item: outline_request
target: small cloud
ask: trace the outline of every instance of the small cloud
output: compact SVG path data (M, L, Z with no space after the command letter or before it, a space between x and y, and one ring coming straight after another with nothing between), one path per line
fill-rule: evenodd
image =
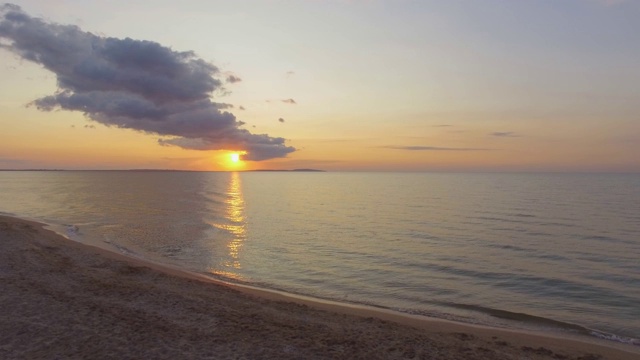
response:
M499 137L519 137L519 135L518 135L513 132L493 132L489 134L490 136Z
M297 104L297 103L294 99L288 98L290 99L286 99L280 100L284 103L291 104Z
M488 151L494 149L482 148L452 148L446 147L424 146L382 146L382 148L394 149L396 150L419 151Z
M454 125L446 124L441 124L437 125L433 125L433 127L451 127Z
M281 123L284 123L286 121L282 118L280 118L277 120Z
M295 72L293 71L287 71L286 74L287 77L289 77L295 74Z
M71 128L75 128L75 125L71 124L73 125L70 125Z
M235 83L240 82L243 80L239 77L234 75L228 75L226 79L226 82L229 83Z
M238 107L239 110L245 110L245 107L241 105L241 106Z
M91 129L95 129L95 125L91 124L86 124L88 125L84 125L84 128Z

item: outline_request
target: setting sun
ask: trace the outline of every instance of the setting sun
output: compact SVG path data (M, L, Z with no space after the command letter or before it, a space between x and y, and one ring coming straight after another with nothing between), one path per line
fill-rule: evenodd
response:
M238 152L230 152L225 155L224 167L230 170L236 171L244 168L246 164L242 157L247 153L243 151Z

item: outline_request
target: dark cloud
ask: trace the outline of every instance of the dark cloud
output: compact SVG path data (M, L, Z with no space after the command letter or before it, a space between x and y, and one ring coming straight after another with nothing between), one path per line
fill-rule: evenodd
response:
M497 137L519 137L519 135L518 135L513 132L492 132L494 133L490 133L489 135Z
M258 160L283 157L297 149L285 145L285 139L264 134L253 134L241 128L244 123L227 111L232 105L212 102L210 98L212 93L225 93L218 68L198 57L191 51L179 52L151 41L104 37L83 31L77 26L51 23L29 16L16 5L6 4L0 6L0 40L0 47L28 60L41 65L56 75L58 90L55 94L35 100L32 104L44 112L59 109L83 112L88 118L100 123L165 136L159 143L192 149L213 150L245 150L245 160Z
M280 100L284 103L291 104L297 104L295 100L290 98L291 99L286 99Z
M248 131L243 129L239 129L239 134L234 134L233 138L225 139L223 134L219 135L218 142L215 146L202 138L190 137L184 137L165 140L166 139L158 139L159 144L165 146L177 146L190 149L201 150L214 150L222 145L222 149L244 151L248 152L241 157L245 160L258 161L279 157L283 157L276 155L282 152L281 148L285 147L283 138L274 138L264 134L252 134ZM239 142L243 146L238 146Z
M239 77L234 75L228 75L226 79L226 82L229 83L235 83L240 82L243 80Z
M245 110L245 107L241 105L241 106L238 107L239 110Z
M383 146L383 148L393 149L397 150L420 151L485 151L492 150L494 149L482 148L451 148L445 147L423 146Z
M286 122L285 121L283 118L279 118L278 121L282 123Z

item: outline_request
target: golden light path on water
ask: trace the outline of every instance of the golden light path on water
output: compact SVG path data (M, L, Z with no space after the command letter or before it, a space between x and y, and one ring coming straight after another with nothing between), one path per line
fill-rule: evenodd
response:
M245 207L244 196L243 196L240 176L238 172L231 173L226 193L225 208L225 212L224 217L227 223L216 225L221 229L227 231L232 237L227 246L229 260L225 261L223 265L228 271L215 271L216 274L231 278L239 279L238 273L232 270L238 270L242 268L240 260L240 253L246 238Z

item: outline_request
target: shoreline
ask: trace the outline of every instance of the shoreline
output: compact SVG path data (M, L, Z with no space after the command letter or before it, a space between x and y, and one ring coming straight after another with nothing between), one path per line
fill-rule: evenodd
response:
M95 307L112 316L99 321L98 326L106 326L95 335L100 338L118 328L122 333L141 328L154 333L152 324L170 322L176 328L195 333L202 331L201 322L192 323L190 319L227 323L234 331L233 337L219 339L218 356L265 357L276 354L280 357L343 358L359 357L374 358L486 358L515 359L525 357L535 359L639 359L640 350L633 346L604 340L588 342L577 339L523 331L508 330L402 313L380 308L328 301L245 285L225 282L202 275L124 255L101 248L76 242L45 228L45 224L0 214L0 247L3 258L0 267L1 286L13 287L14 293L2 289L0 317L1 336L0 355L7 351L7 358L18 357L28 354L44 357L63 353L67 358L82 355L38 348L36 352L26 344L17 347L11 344L31 341L32 333L26 330L19 334L8 334L12 324L30 316L45 324L56 327L57 333L48 335L48 341L66 348L75 349L66 333L74 331L60 323L60 317L87 327L95 326L93 317L85 318L73 312L58 314L40 313L28 302L48 306L58 303L56 295L89 312ZM146 316L133 324L118 316L118 311L131 312L132 307ZM193 349L210 346L207 342L178 338L190 347L192 355L203 354ZM218 310L200 311L189 307L190 302L209 304L213 301ZM158 334L139 341L154 344L143 348L154 353L164 345L153 343ZM258 335L247 348L237 341L246 338L246 334ZM155 303L173 300L170 312ZM161 335L171 339L172 327L167 325ZM107 346L91 350L106 357ZM26 304L27 311L12 303L19 300ZM176 354L164 349L159 355ZM76 301L74 294L81 294L82 301ZM24 285L29 284L39 291L34 292ZM115 343L123 339L109 337ZM15 312L9 314L7 308L14 308Z

